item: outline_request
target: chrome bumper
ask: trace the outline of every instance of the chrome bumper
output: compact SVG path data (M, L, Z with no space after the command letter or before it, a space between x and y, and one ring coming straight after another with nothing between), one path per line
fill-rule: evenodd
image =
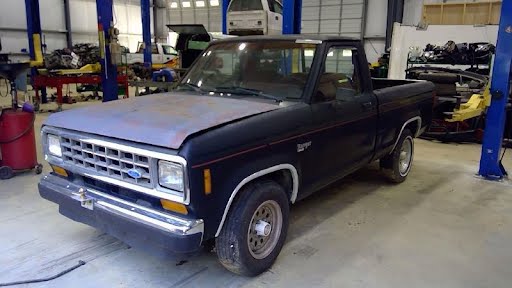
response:
M186 219L178 217L132 203L96 190L80 186L65 179L51 174L43 177L39 184L40 195L46 199L59 204L59 209L62 214L72 219L100 229L133 246L142 246L145 250L150 242L156 242L155 245L175 253L188 253L199 249L204 231L204 223L202 219Z

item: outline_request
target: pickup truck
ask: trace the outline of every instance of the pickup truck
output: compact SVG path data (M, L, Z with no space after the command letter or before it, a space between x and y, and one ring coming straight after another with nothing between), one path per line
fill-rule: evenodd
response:
M151 43L152 59L152 63L155 69L159 69L165 67L174 68L178 68L178 51L174 50L176 49L170 45L158 43ZM143 54L144 48L144 43L139 41L138 47L136 53L127 53L122 56L126 58L122 61L129 65L134 64L140 64L144 63L144 58Z
M415 139L431 122L434 84L424 81L396 80L372 80L362 43L354 39L324 36L243 36L212 42L190 68L173 92L118 101L52 114L42 127L42 141L45 155L54 170L39 181L40 196L58 204L60 213L74 220L98 228L136 248L164 255L188 255L213 245L220 262L229 270L239 274L253 276L263 272L274 263L286 239L291 205L352 172L374 161L379 161L383 172L395 183L403 182L411 171Z

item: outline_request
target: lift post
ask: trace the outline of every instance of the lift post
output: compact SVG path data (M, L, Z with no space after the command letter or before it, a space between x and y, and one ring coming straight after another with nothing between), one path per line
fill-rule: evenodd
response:
M152 58L151 35L151 27L150 4L150 0L141 0L141 13L142 27L144 47L143 55L144 59L144 66L148 68L152 68ZM156 17L156 15L153 16Z
M113 26L113 0L96 0L97 13L100 56L101 71L103 98L103 102L118 100L117 66L112 63L110 49L110 31Z
M301 34L301 26L302 4L302 0L284 0L283 5L283 34Z
M228 9L230 2L230 0L222 0L222 12L222 32L223 34L227 34L227 17Z
M27 28L27 32L29 47L29 52L31 67L31 83L33 80L35 75L37 74L36 67L43 65L42 38L42 33L40 17L39 0L25 0L26 16ZM47 103L47 97L46 88L41 89L42 94L41 103Z
M507 174L501 162L501 151L506 118L506 107L508 102L510 90L512 55L512 0L503 0L496 48L496 52L491 83L491 104L487 111L486 122L482 147L479 174L483 177L488 179L497 180L502 179Z

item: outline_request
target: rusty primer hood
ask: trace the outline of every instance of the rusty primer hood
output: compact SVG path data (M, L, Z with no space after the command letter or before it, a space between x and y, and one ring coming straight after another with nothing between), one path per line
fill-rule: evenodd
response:
M236 99L197 95L178 92L171 92L115 101L57 113L51 115L44 124L50 126L67 129L153 145L174 149L178 149L189 135L242 118L278 109L279 105Z

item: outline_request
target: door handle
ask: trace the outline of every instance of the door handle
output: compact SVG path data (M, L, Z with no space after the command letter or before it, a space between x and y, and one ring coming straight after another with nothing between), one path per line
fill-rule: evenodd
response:
M279 17L277 16L275 16L275 20L279 20Z
M373 104L370 100L369 102L365 102L360 105L365 109L363 110L371 110L373 108Z

